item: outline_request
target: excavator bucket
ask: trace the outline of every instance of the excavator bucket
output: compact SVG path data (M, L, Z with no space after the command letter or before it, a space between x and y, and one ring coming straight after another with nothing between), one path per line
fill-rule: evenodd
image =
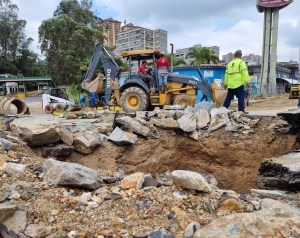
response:
M94 92L98 93L102 91L103 87L104 77L106 77L102 74L98 74L97 79L96 77L93 81L89 82L86 82L82 84L82 88L88 91L89 92Z
M213 99L216 104L217 108L218 107L222 106L225 100L227 94L227 90L221 88L214 82L211 83L212 93Z

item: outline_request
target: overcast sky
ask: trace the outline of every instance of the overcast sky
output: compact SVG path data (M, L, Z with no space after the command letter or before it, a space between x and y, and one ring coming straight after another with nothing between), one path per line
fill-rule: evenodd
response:
M263 28L263 14L256 11L256 0L210 0L185 0L185 1L173 0L94 0L93 10L103 19L110 17L123 22L132 23L135 25L152 29L162 29L168 31L168 43L174 43L175 50L179 48L191 47L195 44L200 44L204 46L220 46L220 56L229 52L233 52L237 49L241 49L244 55L252 53L261 55L262 48ZM279 41L278 44L278 61L299 60L300 30L300 0L295 0L292 4L280 11ZM32 49L39 53L38 45L38 28L42 20L51 18L60 1L61 0L10 0L19 6L19 17L27 21L26 34L35 39Z

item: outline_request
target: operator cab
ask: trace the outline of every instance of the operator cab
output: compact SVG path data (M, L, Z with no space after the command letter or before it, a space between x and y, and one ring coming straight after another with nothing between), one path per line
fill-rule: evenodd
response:
M138 73L138 70L141 65L143 60L146 60L148 66L152 66L149 68L147 72L154 80L155 88L158 88L158 82L156 72L156 62L159 57L160 53L158 50L135 50L131 51L127 51L122 53L123 58L127 58L128 64L128 73L126 77L125 82L128 80L135 79L139 79L143 81L149 87L150 87L148 79L147 81L144 76Z

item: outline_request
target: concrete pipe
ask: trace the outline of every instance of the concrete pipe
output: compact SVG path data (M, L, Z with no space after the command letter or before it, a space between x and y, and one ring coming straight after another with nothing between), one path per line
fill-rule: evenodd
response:
M29 109L26 103L19 99L15 98L9 98L5 97L7 98L2 99L0 103L0 111L5 114L30 114ZM16 109L17 110L15 110L10 106L14 105Z

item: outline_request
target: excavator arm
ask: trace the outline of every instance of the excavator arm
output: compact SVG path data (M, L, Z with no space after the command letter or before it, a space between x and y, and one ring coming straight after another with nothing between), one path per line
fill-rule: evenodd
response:
M112 85L111 81L114 80L120 76L120 68L113 58L111 57L102 44L97 44L94 51L89 67L83 81L82 81L81 85L82 89L84 89L90 92L96 92L99 87L98 85L102 85L103 83L103 78L99 77L94 80L91 79L94 75L97 66L100 60L101 60L104 69L105 75L105 100L107 104L110 101L112 92L111 84Z

